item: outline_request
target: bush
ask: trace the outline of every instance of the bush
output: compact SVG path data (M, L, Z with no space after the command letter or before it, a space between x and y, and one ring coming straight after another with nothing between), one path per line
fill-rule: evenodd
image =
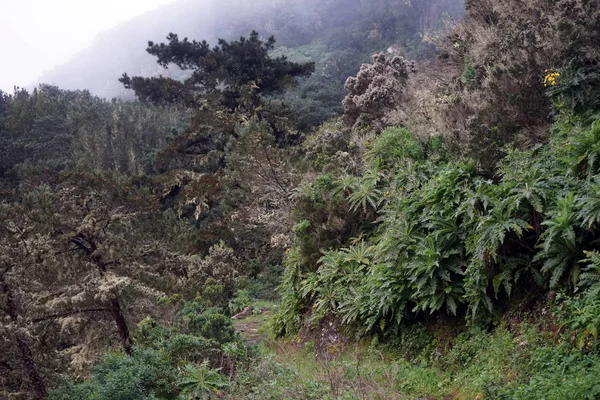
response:
M218 373L225 366L231 375L237 363L243 361L244 354L238 351L233 356L230 350L243 347L233 329L231 319L222 314L222 310L214 308L206 308L198 302L184 304L177 314L176 324L169 326L160 325L149 319L141 321L135 334L135 344L132 354L110 353L104 356L95 367L91 378L81 382L68 381L52 392L50 398L54 400L79 399L91 400L112 399L118 400L155 399L173 400L181 398L182 393L207 393L223 388L226 378Z
M411 159L415 161L424 159L425 153L424 146L407 129L398 127L390 127L383 130L374 142L372 150L369 153L369 157L380 160L385 165L393 166L394 164L405 161L407 159Z
M596 357L582 354L574 349L567 342L560 345L537 349L533 354L531 362L531 374L522 382L515 382L504 387L491 387L489 391L490 397L501 399L511 399L524 400L538 398L553 400L588 400L597 399L600 395L600 386L597 377L600 372L600 360Z
M473 66L472 65L468 56L465 56L465 64L463 72L461 76L461 79L462 83L467 84L473 81L476 77L477 73Z
M357 127L371 125L379 129L383 125L386 112L392 109L401 101L401 97L410 73L414 71L414 64L399 56L389 58L383 52L372 56L372 64L363 64L357 76L348 78L345 85L348 93L343 102L346 119L349 125Z
M242 289L241 290L237 290L234 296L229 302L229 308L232 314L236 314L242 311L246 307L250 305L252 301L249 290Z
M70 383L52 393L50 398L54 400L78 399L97 400L104 399L127 400L143 400L157 396L168 399L175 399L177 390L170 383L175 380L177 373L170 364L169 360L165 359L160 352L149 350L136 350L132 357L119 353L111 353L104 356L94 370L92 381L79 384Z
M311 315L307 320L315 323L325 316L333 314L348 326L356 327L359 334L394 332L403 321L418 318L421 313L485 318L500 314L510 300L518 296L536 296L546 288L575 287L580 277L600 275L582 275L582 264L600 236L599 181L595 175L599 168L596 142L600 121L587 126L582 123L559 125L547 145L528 150L505 150L507 154L496 170L497 181L486 179L469 160L449 160L439 156L440 143L433 140L424 145L403 128L387 128L374 142L370 161L362 176L322 176L304 188L295 212L304 217L296 227L295 246L288 256L282 295L285 313L309 311ZM346 198L349 213L375 223L355 226L355 240L328 242L322 239L336 237L333 227L315 219L315 210L332 210ZM280 332L293 332L298 326L299 316L281 315L280 323L292 323L295 328L278 326Z
M236 336L231 319L225 315L224 310L216 307L206 308L200 303L195 302L193 303L186 303L178 313L177 318L183 326L186 331L201 337L214 340L221 344L234 341Z

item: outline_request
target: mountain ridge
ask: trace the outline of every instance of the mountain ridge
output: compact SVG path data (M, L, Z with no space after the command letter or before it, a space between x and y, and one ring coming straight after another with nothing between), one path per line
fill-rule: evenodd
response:
M311 44L317 39L335 40L339 42L329 44L330 50L347 50L344 40L348 38L360 42L359 47L363 47L367 41L356 30L366 11L371 12L371 5L353 0L355 6L339 7L339 0L319 1L311 0L297 4L288 0L274 1L253 1L231 0L224 2L213 0L178 0L143 14L99 34L89 47L75 54L67 61L40 76L37 83L55 85L65 89L74 90L86 89L99 97L110 98L132 99L133 94L123 88L117 79L125 72L141 76L156 76L161 74L178 79L182 74L176 69L167 70L161 67L145 51L148 41L162 42L170 31L191 39L205 40L214 45L219 38L231 40L247 34L255 28L263 37L274 35L279 45L294 48ZM394 27L396 15L388 21L379 22L379 15L401 13L390 6L390 10L376 10L378 17L369 21L373 33L371 51L378 51L387 48L384 44L394 44L396 40L406 42L413 34L408 25L414 23L405 16L404 26ZM461 15L463 0L436 0L424 2L429 12L419 11L421 26L431 26L437 22L442 14ZM360 63L353 59L353 68L357 71ZM391 30L382 36L379 30ZM411 37L412 43L421 39ZM360 48L361 53L368 49Z

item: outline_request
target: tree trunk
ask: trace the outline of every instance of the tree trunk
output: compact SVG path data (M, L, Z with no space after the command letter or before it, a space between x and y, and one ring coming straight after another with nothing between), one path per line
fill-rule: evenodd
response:
M15 340L21 356L21 360L23 363L27 372L28 377L35 391L35 398L38 400L46 399L48 395L45 382L37 367L30 348L26 341L17 332L15 335ZM19 314L15 303L13 294L5 278L4 273L0 277L0 286L6 297L6 311L12 322L17 323Z
M115 298L110 301L110 307L113 317L118 329L122 344L124 349L127 354L131 354L131 344L129 330L121 309L120 303L118 299Z
M84 233L80 233L72 238L71 242L86 253L97 266L101 276L104 276L107 270L107 266L111 264L119 264L119 261L103 262L101 254L96 253L97 247L92 238L88 237ZM124 351L128 354L131 354L131 343L129 330L120 305L119 299L115 297L109 301L110 310L118 329Z
M126 321L122 311L119 299L117 297L110 299L110 308L120 336L123 348L126 354L131 355L131 343L129 329ZM104 264L99 261L99 268L102 275L106 272L106 264Z
M48 395L47 392L45 383L37 368L30 348L26 341L17 334L15 337L21 356L23 362L27 371L28 376L33 386L36 395L36 399L41 400L46 399Z

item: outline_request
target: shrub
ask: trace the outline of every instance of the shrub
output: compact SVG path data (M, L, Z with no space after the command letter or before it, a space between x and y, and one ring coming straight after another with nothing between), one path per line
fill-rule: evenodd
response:
M409 131L404 128L396 127L390 127L383 130L374 142L372 150L369 153L369 157L376 159L380 159L383 164L391 166L399 162L403 162L407 159L411 159L415 161L424 159L424 147Z
M135 334L136 339L132 354L110 353L101 358L95 367L91 379L79 382L68 381L52 392L50 398L54 400L78 399L97 400L104 399L129 400L156 399L173 400L188 396L205 396L225 387L226 378L218 374L219 369L227 366L230 374L243 354L238 351L233 362L230 358L231 349L238 349L242 347L233 329L230 319L222 314L222 310L214 308L206 308L198 302L183 304L173 326L164 326L156 323L148 318L140 323Z
M467 84L473 81L476 77L477 73L475 69L472 65L468 56L465 56L464 67L463 74L462 72L461 78L461 82L465 84Z
M187 331L195 335L208 339L212 339L222 344L228 342L234 341L235 337L235 331L232 325L231 319L225 315L222 309L216 307L206 308L198 302L186 303L178 313L177 318Z
M352 126L373 125L380 128L386 111L391 110L399 102L410 73L414 71L414 65L402 57L398 56L391 58L382 53L372 56L372 64L363 64L357 76L348 78L345 85L348 93L343 102L347 122Z
M249 290L242 289L241 290L237 290L234 296L229 302L229 309L232 314L236 314L242 311L246 307L250 305L252 301Z
M387 128L373 145L370 164L361 176L341 176L336 185L331 175L317 179L302 196L311 206L318 204L320 210L328 210L345 196L351 214L367 216L374 224L360 226L355 239L330 245L316 238L330 237L335 233L321 222L311 222L310 227L304 221L297 225L296 246L288 255L282 298L286 306L279 322L279 332L294 332L298 327L301 312L310 312L309 322L315 323L327 315L334 314L360 334L393 332L405 320L427 314L468 315L483 318L502 312L508 301L518 296L534 298L545 288L575 287L582 272L582 262L600 236L600 207L597 193L600 184L595 177L598 167L595 140L600 122L584 128L581 124L559 125L547 145L528 150L505 150L507 154L498 167L496 181L485 179L468 160L448 160L432 151L440 145L432 141L426 145L413 138L406 129ZM584 277L595 278L592 260ZM325 186L335 196L323 197ZM316 259L317 249L323 255ZM304 256L309 248L311 257ZM313 227L320 227L316 235Z
M597 357L582 354L578 351L573 349L570 344L562 342L562 344L538 349L534 352L531 361L531 372L524 382L517 382L501 387L491 387L488 391L491 397L499 399L514 399L523 400L537 398L542 398L550 400L588 400L597 399L600 395L600 388L597 377L600 372L600 362Z
M57 400L78 398L91 400L102 399L129 400L142 400L158 396L168 399L176 399L176 389L169 383L174 381L177 374L168 360L164 358L160 352L149 350L136 350L133 356L129 356L119 353L110 353L104 356L94 370L93 380L79 384L70 383L52 393L50 399Z

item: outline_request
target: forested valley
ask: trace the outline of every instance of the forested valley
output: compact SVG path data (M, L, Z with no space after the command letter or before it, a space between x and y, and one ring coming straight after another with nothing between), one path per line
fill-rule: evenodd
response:
M72 400L283 399L600 399L600 121L600 11L595 0L282 0L179 2L105 34L88 50L46 76L51 83L0 94L0 399ZM142 35L147 43L132 51L129 39Z

